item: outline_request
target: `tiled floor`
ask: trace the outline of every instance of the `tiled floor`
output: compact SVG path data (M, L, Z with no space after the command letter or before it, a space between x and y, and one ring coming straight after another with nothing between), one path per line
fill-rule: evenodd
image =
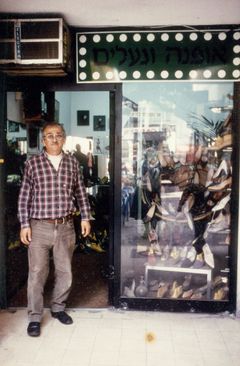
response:
M57 320L50 317L48 308L45 311L41 336L33 339L26 334L27 319L25 309L18 309L14 311L0 310L0 365L7 366L156 366L239 366L240 352L240 320L229 314L204 314L125 311L112 309L96 310L82 309L69 311L74 320L74 325L63 325Z

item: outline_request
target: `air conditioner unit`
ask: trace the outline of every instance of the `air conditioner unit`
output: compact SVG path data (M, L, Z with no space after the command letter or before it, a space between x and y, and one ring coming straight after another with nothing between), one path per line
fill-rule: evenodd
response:
M33 75L56 76L65 75L71 71L70 33L66 24L62 18L48 18L46 19L0 19L0 70L11 75Z

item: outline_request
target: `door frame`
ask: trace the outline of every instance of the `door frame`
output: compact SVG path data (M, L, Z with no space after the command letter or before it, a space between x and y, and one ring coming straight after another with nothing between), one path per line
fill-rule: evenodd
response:
M76 84L69 78L66 80L61 78L29 77L25 78L6 78L4 84L4 96L8 92L14 91L37 90L44 92L82 92L86 91L101 92L109 92L109 118L110 140L110 193L109 198L110 202L109 226L110 236L108 256L108 267L106 273L108 280L108 302L110 306L114 306L119 303L120 289L120 255L121 241L120 237L121 231L121 163L120 155L121 151L121 131L122 109L122 83L96 83ZM1 290L2 296L0 304L3 308L7 308L6 287L6 257L4 256L1 260L2 265L0 269L0 276L4 278L4 281L1 281L2 286ZM6 238L5 228L4 227L1 236ZM5 97L4 114L7 109ZM0 173L0 179L4 175ZM3 245L6 245L5 240Z
M0 93L0 208L1 206L0 215L0 308L6 308L7 304L6 287L6 243L5 220L5 155L6 133L6 94L4 89L5 87L5 76L0 74L0 88L1 92Z

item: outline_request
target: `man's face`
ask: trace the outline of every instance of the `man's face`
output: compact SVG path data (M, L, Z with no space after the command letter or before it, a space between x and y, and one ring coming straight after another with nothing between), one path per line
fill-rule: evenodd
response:
M59 155L65 142L65 137L61 128L62 127L56 126L49 126L44 130L43 139L43 144L45 148L47 153L51 155Z

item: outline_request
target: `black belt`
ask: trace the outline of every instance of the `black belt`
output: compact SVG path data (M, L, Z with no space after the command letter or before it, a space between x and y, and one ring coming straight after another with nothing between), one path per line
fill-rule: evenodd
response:
M57 225L58 224L63 224L72 220L73 219L73 215L69 215L64 217L53 219L39 219L42 221L50 223Z

